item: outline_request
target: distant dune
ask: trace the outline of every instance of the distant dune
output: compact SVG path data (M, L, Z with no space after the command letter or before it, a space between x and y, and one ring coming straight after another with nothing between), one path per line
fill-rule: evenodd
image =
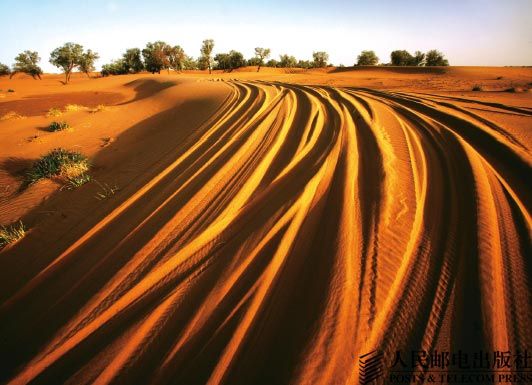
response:
M322 70L279 69L247 67L228 73L195 72L129 75L90 79L76 74L68 86L61 85L61 75L44 75L42 82L21 76L0 79L0 163L0 225L22 220L30 230L22 240L0 251L0 382L52 384L359 384L358 356L377 350L391 363L398 351L522 351L532 346L532 266L530 245L532 93L532 68L490 67L406 68L390 67L330 68ZM44 180L21 190L24 172L39 156L57 147L77 150L91 158L91 182L72 190L57 180ZM45 128L54 120L68 122L73 129L49 133ZM385 368L380 384L390 372Z

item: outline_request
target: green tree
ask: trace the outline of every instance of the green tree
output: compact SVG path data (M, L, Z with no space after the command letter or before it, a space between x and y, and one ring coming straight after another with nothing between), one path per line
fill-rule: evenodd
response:
M296 67L297 63L297 59L293 56L291 56L287 54L282 54L278 63L278 66L282 68L291 68Z
M202 46L200 50L201 54L200 62L208 68L209 72L210 75L211 73L213 60L212 59L212 53L214 46L214 40L212 39L207 39L203 41Z
M94 52L90 49L86 51L88 52L83 53L80 61L78 66L80 71L84 73L90 78L90 72L94 72L95 70L95 61L100 58L99 57L98 53Z
M322 68L327 66L327 63L329 59L329 55L325 52L323 51L319 51L317 52L313 52L313 59L314 67L318 68Z
M407 66L412 65L413 61L414 63L414 58L408 51L404 50L396 50L391 53L391 61L392 65L397 66Z
M357 65L370 66L378 65L377 64L379 60L374 51L370 50L364 50L366 51L362 51L360 55L358 55L357 60Z
M217 64L216 68L226 71L231 71L234 69L244 66L246 63L242 53L232 50L228 53L220 53L215 56L214 59Z
M311 61L307 60L299 60L297 63L297 67L301 68L308 69L313 67L313 63Z
M167 53L170 46L166 43L162 41L157 41L153 43L147 43L146 48L142 49L142 54L144 58L144 63L146 70L154 74L155 72L160 73L161 70L169 68L170 65L168 60Z
M0 76L9 75L11 71L9 67L7 65L0 63Z
M138 48L131 48L127 49L123 56L124 67L127 68L127 73L136 73L141 72L144 68L144 64L141 57L141 50Z
M412 64L412 65L417 66L421 66L425 65L425 54L420 51L416 51L413 57Z
M270 59L266 64L267 67L270 67L275 68L280 66L278 61L274 59Z
M15 59L15 63L11 73L10 78L19 72L25 73L31 76L35 79L36 77L40 79L43 72L41 68L37 64L41 59L36 51L32 51L26 50L18 55Z
M187 57L182 47L178 45L172 47L167 47L166 54L170 68L177 72L182 71L185 67L185 62Z
M55 66L62 69L65 74L65 83L69 82L71 74L74 68L78 67L83 59L83 46L79 44L69 42L60 47L57 48L51 53L49 62Z
M431 50L426 53L425 61L426 59L426 66L448 66L449 64L448 60L444 58L444 54L437 50Z
M261 71L260 70L260 67L264 64L264 60L268 58L269 57L271 52L269 48L265 48L257 47L255 49L255 56L258 60L258 65L257 72Z
M187 69L191 70L198 69L199 66L198 61L191 56L186 56L184 63L184 68Z

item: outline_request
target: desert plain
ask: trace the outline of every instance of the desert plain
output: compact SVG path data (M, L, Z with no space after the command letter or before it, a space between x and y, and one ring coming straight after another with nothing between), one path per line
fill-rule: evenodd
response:
M134 384L359 384L359 355L378 350L390 362L398 351L523 351L532 346L532 257L530 241L532 110L532 67L454 67L416 68L372 67L295 70L247 67L227 73L192 71L100 77L75 74L66 86L61 75L46 74L40 81L21 74L0 80L0 225L22 221L27 229L24 238L0 250L0 382L12 384ZM79 151L90 159L89 182L75 188L57 177L24 186L24 174L39 157L56 148ZM67 121L71 128L53 133L46 129L53 120Z

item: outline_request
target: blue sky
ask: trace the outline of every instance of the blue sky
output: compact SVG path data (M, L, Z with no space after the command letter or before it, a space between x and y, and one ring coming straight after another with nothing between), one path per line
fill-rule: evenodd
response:
M279 54L288 53L302 59L310 59L314 50L328 51L332 64L352 65L361 49L373 49L383 62L388 62L390 52L395 49L420 50L424 51L435 48L444 52L452 65L532 65L532 29L530 22L532 11L532 0L399 0L255 1L194 1L147 0L141 1L111 0L72 1L0 0L0 62L11 65L17 53L26 49L37 50L42 58L41 65L46 72L57 71L48 63L49 53L64 42L73 40L100 53L99 65L119 57L126 48L144 46L148 41L161 40L182 46L189 55L198 56L201 41L206 38L215 39L215 53L235 49L241 51L247 57L252 57L254 46L271 47L273 57L278 58Z

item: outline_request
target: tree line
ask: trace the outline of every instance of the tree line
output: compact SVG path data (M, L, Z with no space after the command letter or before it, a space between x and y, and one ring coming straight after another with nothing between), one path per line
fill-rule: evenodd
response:
M270 48L255 47L255 55L249 59L245 59L243 54L235 50L224 53L218 53L213 56L214 40L208 38L201 43L200 56L196 58L187 55L182 47L178 45L173 46L163 41L149 42L144 49L134 48L127 49L120 59L115 60L110 63L102 65L101 76L137 73L143 71L154 73L159 73L163 70L173 70L177 72L185 70L208 70L210 74L214 68L229 72L240 67L249 66L256 66L258 72L262 66L281 68L321 68L329 66L329 55L323 51L312 52L312 60L299 60L289 54L280 54L279 60L273 59L268 60L271 54ZM95 71L95 62L99 57L98 53L89 49L85 51L82 45L69 42L51 52L49 62L62 70L65 76L65 83L69 82L72 72L76 69L90 77L90 73ZM444 55L437 50L431 50L426 53L417 50L413 55L405 50L394 50L390 56L390 62L382 65L405 66L449 66L448 62ZM15 57L15 62L11 68L4 64L0 63L0 76L7 75L13 76L17 73L25 73L35 78L40 79L43 72L38 64L41 59L37 52L26 50ZM362 66L373 66L379 64L379 59L373 50L364 50L358 56L355 65Z

